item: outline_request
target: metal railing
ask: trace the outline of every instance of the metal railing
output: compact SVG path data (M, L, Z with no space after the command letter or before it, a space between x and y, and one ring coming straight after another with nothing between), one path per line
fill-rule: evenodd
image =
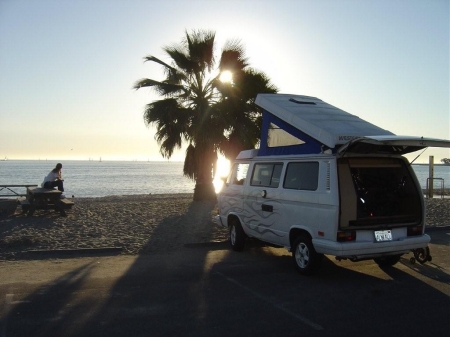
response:
M443 178L427 178L426 185L426 196L430 198L432 198L434 193L434 181L436 180L440 181L440 194L441 198L444 198L445 191L444 180ZM432 185L430 185L430 180L432 180Z

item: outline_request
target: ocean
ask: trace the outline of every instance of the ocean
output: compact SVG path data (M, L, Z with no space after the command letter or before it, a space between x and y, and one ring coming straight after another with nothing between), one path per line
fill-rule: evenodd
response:
M183 162L159 161L155 162L95 161L61 161L63 165L62 173L64 182L66 197L99 197L115 195L160 194L185 193L193 193L195 184L193 181L183 176ZM33 184L40 185L46 175L56 166L57 161L33 160L7 160L0 162L0 185L20 185ZM450 166L435 165L434 177L443 179L445 189L450 187ZM414 170L423 189L425 189L429 171L428 165L413 165ZM435 180L434 187L440 188L441 180ZM216 190L220 189L220 180L216 179ZM4 194L4 189L0 194Z
M441 186L449 190L450 186L450 165L438 165L434 164L434 176L433 185L435 190L440 189ZM427 179L429 176L429 164L413 164L412 166L415 172L419 182L421 185L422 189L426 189Z
M121 161L60 161L63 165L62 172L66 197L99 197L115 195L161 194L172 193L193 193L195 184L193 181L183 176L183 163L166 161L144 162L133 161L129 162ZM9 160L0 162L0 184L16 185L35 184L40 185L46 176L56 165L58 161L28 160Z

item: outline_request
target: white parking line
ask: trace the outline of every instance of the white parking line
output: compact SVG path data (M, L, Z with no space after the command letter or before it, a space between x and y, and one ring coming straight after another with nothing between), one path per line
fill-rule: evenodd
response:
M1 335L2 337L6 337L6 328L8 316L11 309L13 300L14 294L6 294L5 299L5 318L3 322L3 326L2 328Z
M257 298L266 302L272 305L276 308L286 313L300 321L310 326L316 330L323 330L324 328L318 324L313 322L307 318L301 315L299 315L285 308L281 305L273 301L259 293L245 286L234 279L227 276L219 272L214 272L218 275L225 278L227 281L231 282L250 293Z

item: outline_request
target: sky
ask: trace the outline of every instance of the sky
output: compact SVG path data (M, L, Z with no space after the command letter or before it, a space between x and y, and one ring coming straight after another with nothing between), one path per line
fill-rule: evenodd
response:
M204 29L216 31L216 56L228 39L239 39L244 46L251 66L266 73L282 93L313 96L396 134L450 139L449 76L449 0L443 0L275 0L225 0L154 1L134 0L0 0L0 159L111 160L164 160L154 139L155 129L144 124L143 115L145 105L160 98L148 88L133 90L133 83L142 78L163 79L162 69L157 63L143 62L143 56L151 55L169 61L161 48L181 41L186 31ZM449 149L426 149L416 163L427 161L432 154L437 164L441 158L450 158ZM175 152L171 160L184 160L184 149ZM416 158L417 152L407 158Z

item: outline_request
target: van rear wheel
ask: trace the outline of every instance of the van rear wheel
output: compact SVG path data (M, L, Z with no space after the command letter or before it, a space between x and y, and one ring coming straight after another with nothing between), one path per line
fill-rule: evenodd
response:
M306 275L311 274L317 270L320 265L323 255L316 252L312 243L311 238L307 235L300 235L294 242L292 251L292 255L295 265L296 270L301 274Z
M232 248L235 251L242 251L244 247L246 236L239 221L235 219L231 221L229 229L229 237Z

